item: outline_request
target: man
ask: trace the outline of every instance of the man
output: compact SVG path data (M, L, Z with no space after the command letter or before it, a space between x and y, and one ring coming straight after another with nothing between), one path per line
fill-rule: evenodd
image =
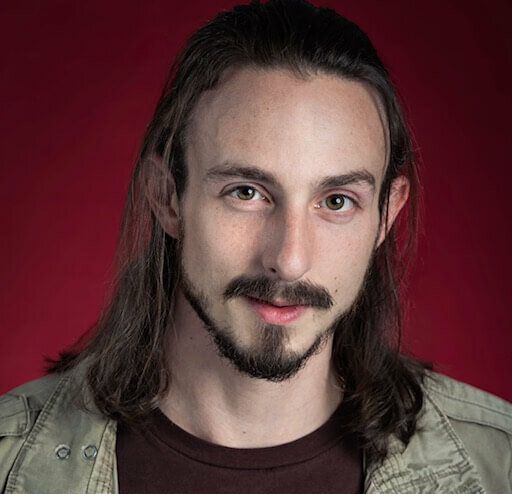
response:
M405 259L395 237L396 221L409 200L409 234L414 234L418 182L411 141L393 86L370 41L358 27L334 13L298 0L272 0L240 6L218 16L193 36L171 70L170 77L147 132L129 194L121 233L119 278L114 295L93 333L51 365L49 376L11 391L0 401L0 484L5 492L234 492L411 493L415 492L510 493L512 420L509 404L480 391L431 373L425 365L399 354L400 313L399 284Z

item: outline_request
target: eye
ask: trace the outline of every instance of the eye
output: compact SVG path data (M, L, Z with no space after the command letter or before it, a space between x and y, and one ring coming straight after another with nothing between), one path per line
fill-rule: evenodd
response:
M232 197L243 201L260 200L264 198L260 192L256 189L250 186L240 186L230 191L229 195Z
M355 205L354 201L345 195L341 194L332 194L324 199L320 202L320 206L328 209L333 211L342 212L352 209Z

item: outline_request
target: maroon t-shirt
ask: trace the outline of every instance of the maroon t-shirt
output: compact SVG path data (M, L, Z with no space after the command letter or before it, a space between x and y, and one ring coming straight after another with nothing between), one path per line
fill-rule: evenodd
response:
M256 494L314 493L331 494L361 494L363 490L362 456L354 438L343 433L343 416L338 411L319 429L295 441L278 446L253 449L238 449L216 445L200 439L179 428L158 409L153 411L144 423L136 426L119 425L116 448L120 494L151 494L162 493L185 494L189 493Z

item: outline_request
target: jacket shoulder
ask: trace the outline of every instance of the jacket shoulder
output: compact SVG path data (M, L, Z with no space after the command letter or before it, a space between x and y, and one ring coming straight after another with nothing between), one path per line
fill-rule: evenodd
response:
M390 453L381 465L370 469L367 479L368 493L416 493L420 492L490 494L512 494L511 471L512 467L511 430L512 406L505 401L468 385L435 373L429 373L423 383L425 398L422 411L419 415L416 430L406 446L396 437L390 437Z
M468 453L479 474L486 493L493 494L503 494L512 492L512 405L504 400L474 387L440 375L434 375L426 385L426 392L442 411L449 421L451 427Z
M109 485L112 492L117 492L114 488L117 484L115 461L116 422L103 416L95 407L84 378L85 367L78 367L61 374L52 375L25 384L0 397L0 492L49 492L60 493L81 492L103 492ZM63 463L61 454L65 455Z
M478 424L500 430L508 435L512 435L512 404L496 396L464 383L440 374L432 374L425 384L425 389L448 417L453 420Z
M52 375L23 384L0 397L0 492L4 491L9 473L39 415L56 391L66 381L61 376Z

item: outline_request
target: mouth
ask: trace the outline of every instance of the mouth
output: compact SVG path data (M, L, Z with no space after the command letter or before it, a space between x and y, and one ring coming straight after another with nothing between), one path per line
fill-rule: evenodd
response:
M306 305L294 305L284 300L280 299L269 301L261 300L250 297L245 297L246 300L250 307L256 312L259 317L269 324L280 325L288 324L302 316L307 310L310 307Z

